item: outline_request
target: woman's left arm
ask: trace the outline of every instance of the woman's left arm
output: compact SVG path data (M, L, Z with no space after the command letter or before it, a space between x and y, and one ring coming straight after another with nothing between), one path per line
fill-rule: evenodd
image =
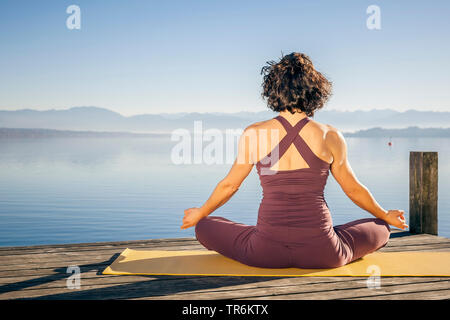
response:
M256 145L251 146L248 139L251 126L245 129L239 140L238 151L238 155L226 177L219 182L206 202L199 208L191 208L184 210L184 214L183 223L180 229L186 229L195 226L198 222L198 221L207 216L224 204L237 192L242 183L252 170L254 164L253 155L254 153L250 149Z

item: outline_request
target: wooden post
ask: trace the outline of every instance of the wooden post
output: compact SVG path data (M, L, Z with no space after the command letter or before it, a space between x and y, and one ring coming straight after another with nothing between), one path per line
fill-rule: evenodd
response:
M434 235L438 235L438 224L437 220L438 216L438 152L422 152L410 151L410 169L409 177L410 181L409 204L409 227L411 233L425 233Z

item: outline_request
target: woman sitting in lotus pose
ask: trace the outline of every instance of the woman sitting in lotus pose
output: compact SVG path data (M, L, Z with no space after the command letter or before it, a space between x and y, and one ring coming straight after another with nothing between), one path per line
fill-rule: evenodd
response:
M345 265L385 246L390 236L390 225L403 229L407 228L403 210L385 210L377 202L366 187L358 181L347 159L347 147L343 135L334 127L311 119L315 111L323 107L331 93L331 83L315 69L309 57L300 53L292 53L282 57L278 63L272 61L263 67L264 78L262 95L266 98L269 108L279 113L275 118L249 125L244 131L240 139L237 158L226 177L219 182L208 200L199 208L189 208L184 211L182 229L195 226L196 237L202 245L225 256L251 266L273 268L332 268ZM263 192L263 198L260 204L256 226L242 224L220 217L209 217L211 213L230 199L255 165L259 175ZM324 190L330 170L346 195L357 205L372 214L375 218L360 219L341 225L334 226L324 194ZM274 139L273 131L279 133L279 139Z

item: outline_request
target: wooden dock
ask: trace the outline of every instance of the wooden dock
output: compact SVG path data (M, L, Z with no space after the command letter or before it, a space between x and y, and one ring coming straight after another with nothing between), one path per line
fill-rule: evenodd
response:
M136 249L185 250L205 250L194 237L180 239L162 239L135 241L13 247L0 247L0 299L161 299L167 300L200 299L292 299L296 300L311 299L381 299L385 300L398 299L450 299L450 278L440 277L381 277L380 288L367 288L367 277L256 277L178 276L131 276L101 275L102 271L127 247ZM392 232L390 242L379 251L450 251L450 239L428 234L413 234L398 231ZM71 274L66 269L72 265L79 266L81 272L80 289L68 289L66 281Z

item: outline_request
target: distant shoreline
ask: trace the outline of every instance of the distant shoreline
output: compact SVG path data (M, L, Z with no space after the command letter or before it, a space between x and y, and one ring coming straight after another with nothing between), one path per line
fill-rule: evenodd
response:
M81 131L63 130L36 128L0 128L0 138L131 138L154 137L159 137L170 136L172 132L137 133L129 132L88 131ZM387 129L379 127L361 130L354 132L342 132L343 135L347 137L365 137L367 138L374 137L378 138L383 137L404 137L406 138L431 137L450 138L450 128L420 128L416 126L412 126L407 128L393 129Z
M408 138L429 137L433 137L450 138L450 128L422 128L415 126L411 126L406 128L390 129L378 127L355 131L357 132L349 133L343 132L343 136L354 137L403 137Z
M96 138L94 137L103 138L116 138L114 137L122 138L133 138L150 137L169 136L171 133L143 133L121 132L95 131L83 131L61 130L52 129L30 128L0 128L0 138L79 138Z

